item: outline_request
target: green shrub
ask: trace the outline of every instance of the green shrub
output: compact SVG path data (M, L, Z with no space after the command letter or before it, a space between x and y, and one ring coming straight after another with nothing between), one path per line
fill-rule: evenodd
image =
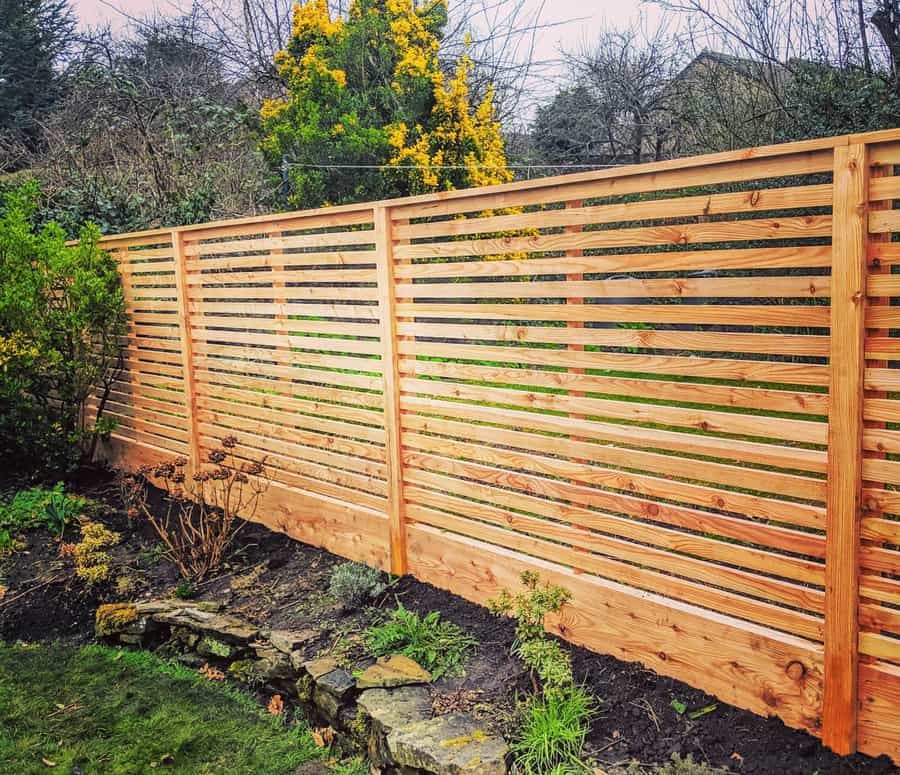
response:
M82 229L78 246L67 246L64 231L53 222L38 229L34 224L38 189L31 184L8 194L0 205L0 457L16 460L19 468L66 470L94 456L97 440L112 429L103 412L109 392L122 367L121 337L127 332L124 299L116 261L98 248L99 230L88 224ZM93 396L97 403L88 406Z
M514 595L505 589L487 605L494 614L512 616L517 620L515 641L513 645L513 653L520 657L530 669L536 690L538 689L537 680L545 688L557 688L570 685L573 680L570 659L557 642L547 637L544 625L546 614L559 611L571 597L571 593L562 587L546 583L542 585L538 574L525 571L521 577L525 590Z
M596 713L594 701L589 694L579 687L570 686L564 689L558 689L539 696L533 696L524 704L514 732L510 747L517 767L523 775L534 775L584 773L591 771L583 761L582 753L590 722Z
M11 546L16 534L25 529L44 526L56 537L62 537L65 527L81 514L88 505L88 499L65 493L63 483L59 482L52 488L34 487L19 491L6 503L0 502L0 549L6 549Z
M350 561L343 563L335 567L330 574L329 593L348 609L357 608L380 595L387 587L383 573L379 570L368 566L364 564Z
M374 655L380 656L399 652L412 659L431 672L434 680L445 674L456 674L462 671L463 662L476 643L472 637L464 633L461 628L451 622L441 621L439 612L431 612L423 617L407 609L399 601L397 608L389 614L387 620L366 630L364 637L367 646Z

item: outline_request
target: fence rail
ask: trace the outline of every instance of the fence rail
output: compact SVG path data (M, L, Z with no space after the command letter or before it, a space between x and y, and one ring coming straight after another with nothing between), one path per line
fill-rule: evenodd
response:
M832 749L900 757L900 417L900 279L892 270L899 263L900 129L396 200L107 237L103 244L121 263L130 319L126 373L107 404L119 424L108 446L109 457L130 466L179 452L197 464L221 436L234 433L248 456L267 455L276 480L260 517L271 527L326 549L484 601L529 568L571 589L574 601L550 627L568 640L648 666L736 704L820 736Z

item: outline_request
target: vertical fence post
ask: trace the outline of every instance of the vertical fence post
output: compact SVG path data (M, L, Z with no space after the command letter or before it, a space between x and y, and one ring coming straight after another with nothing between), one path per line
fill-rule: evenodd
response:
M391 572L396 575L404 575L407 571L406 529L404 515L403 483L400 414L399 371L397 348L397 327L395 301L393 238L390 208L385 206L375 206L374 211L374 224L376 251L376 269L378 289L380 331L382 346L382 363L384 394L384 414L386 437L387 474Z
M196 410L196 394L194 382L194 373L195 365L193 355L192 334L183 233L178 229L173 229L171 236L175 267L175 281L177 297L177 318L179 327L185 403L185 416L187 424L190 468L192 473L200 469L200 444Z
M858 558L861 503L865 317L868 174L867 148L863 143L834 147L834 158L830 357L830 402L829 406L825 589L823 742L838 754L848 754L856 750L858 678Z
M587 550L573 545L572 550L573 569L576 574L583 572L578 562L579 556L587 554ZM570 272L566 274L566 283L581 283L584 279L584 274L580 272ZM570 294L567 295L566 301L567 305L581 305L585 302L583 297ZM569 319L566 324L568 329L584 329L584 321ZM565 234L577 234L583 232L583 227L577 224L564 227ZM570 249L566 251L566 258L578 258L583 257L584 251L580 249ZM572 200L565 203L566 209L580 209L583 205L583 200ZM568 351L584 352L584 345L570 342L567 346ZM585 392L576 390L568 390L567 395L571 397L583 397ZM585 370L581 368L570 367L566 370L571 374L584 374ZM581 525L573 524L575 531L589 535L589 530ZM584 415L570 412L568 416L573 419L584 419ZM584 441L582 437L571 436L572 441ZM579 463L588 462L573 457L572 462ZM583 484L577 479L571 481L577 485Z

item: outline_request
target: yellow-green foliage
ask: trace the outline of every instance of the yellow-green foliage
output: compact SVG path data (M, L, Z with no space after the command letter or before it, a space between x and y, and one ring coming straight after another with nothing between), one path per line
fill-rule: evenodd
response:
M82 540L75 546L74 553L76 561L76 575L90 585L109 579L110 571L111 556L106 550L120 542L121 536L117 533L108 529L101 524L93 522L87 522L82 525Z
M538 574L533 572L524 572L520 577L525 590L514 595L503 589L498 597L487 602L492 613L513 616L517 621L514 651L528 666L547 690L571 685L573 679L570 659L557 642L546 638L544 623L547 614L557 612L571 599L571 593L562 587L548 583L541 584Z
M114 603L101 605L97 610L95 616L95 633L100 637L108 636L120 632L124 627L138 620L138 612L136 606L130 603Z
M346 15L332 15L326 0L310 0L295 6L292 34L286 48L275 56L275 64L288 92L283 98L266 101L261 110L264 131L262 149L274 171L282 172L285 158L292 163L287 170L294 205L315 206L511 181L500 125L495 116L493 88L488 87L479 103L473 101L469 83L474 65L466 55L447 73L437 57L447 21L447 0L350 0Z
M455 187L446 167L460 168L465 171L464 186L480 186L509 182L514 178L507 166L504 142L499 123L496 119L493 102L493 87L489 87L485 97L475 109L471 105L469 82L474 65L469 57L464 55L459 61L454 74L449 80L443 75L434 79L434 104L428 124L410 127L400 120L390 128L389 141L394 152L389 163L398 167L413 167L406 172L412 194Z

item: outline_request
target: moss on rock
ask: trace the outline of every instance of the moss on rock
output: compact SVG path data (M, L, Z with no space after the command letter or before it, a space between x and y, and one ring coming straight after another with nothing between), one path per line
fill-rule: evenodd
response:
M113 603L101 605L97 610L95 616L95 632L98 637L108 637L120 633L130 625L137 621L139 617L137 607L131 603Z

